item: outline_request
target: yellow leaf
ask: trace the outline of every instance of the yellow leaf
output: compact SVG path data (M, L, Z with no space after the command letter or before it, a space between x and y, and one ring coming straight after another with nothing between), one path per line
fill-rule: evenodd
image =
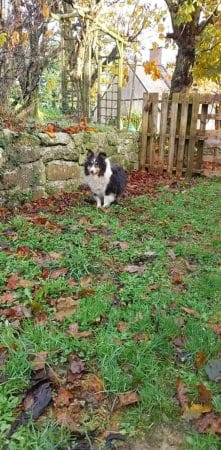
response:
M29 33L27 32L23 32L21 36L21 39L23 42L28 41L29 35Z
M164 31L164 25L163 24L159 24L158 27L158 31L159 33L163 33Z
M47 30L45 33L45 37L49 38L53 36L54 34L55 33L51 30Z
M0 48L4 46L4 45L7 41L7 34L5 32L1 32L3 33L0 33Z
M16 31L15 30L12 34L11 38L12 46L14 47L20 43L20 36L18 32Z
M45 19L48 19L50 12L50 10L48 6L44 3L42 9L42 13Z
M157 42L153 42L152 45L152 50L156 50L158 47L158 43Z
M202 414L210 412L212 408L211 405L195 404L194 402L190 407L186 408L184 412L184 415L193 414Z

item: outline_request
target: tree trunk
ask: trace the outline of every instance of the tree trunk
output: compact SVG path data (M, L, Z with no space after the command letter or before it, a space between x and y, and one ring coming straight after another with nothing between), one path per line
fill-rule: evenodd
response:
M177 92L181 92L185 93L188 92L191 87L193 80L192 70L195 60L195 49L193 46L187 47L184 40L182 47L180 44L178 47L178 53L176 59L176 63L174 72L172 77L171 84L171 93Z

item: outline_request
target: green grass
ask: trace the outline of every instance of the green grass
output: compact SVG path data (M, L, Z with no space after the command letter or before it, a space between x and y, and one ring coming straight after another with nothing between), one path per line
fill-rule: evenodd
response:
M19 303L29 306L34 302L47 312L48 320L46 324L33 326L32 318L24 319L18 329L1 315L0 324L0 344L8 348L9 359L2 373L9 379L0 385L0 441L2 446L6 441L6 434L16 414L23 393L27 388L31 374L30 356L42 351L48 351L47 364L59 370L65 369L69 353L76 352L86 365L104 381L106 396L110 398L136 388L142 397L140 403L124 409L120 415L119 431L129 433L133 438L162 422L177 422L180 428L181 410L174 400L176 392L176 379L181 376L191 398L196 401L198 384L203 383L212 391L214 411L221 412L221 396L217 384L209 381L203 366L197 371L194 363L197 353L203 351L208 359L220 357L221 348L220 339L208 326L208 322L220 323L221 311L221 284L220 267L221 241L220 236L221 190L219 180L200 180L194 187L177 191L160 188L156 197L141 196L124 201L123 206L116 205L103 212L92 206L81 204L69 209L64 216L48 214L48 218L62 228L62 232L55 234L51 228L35 226L24 217L18 215L0 224L0 241L10 244L11 253L0 251L0 291L4 288L10 275L16 271L21 278L35 281L40 289L34 297L32 288L18 288L16 292ZM37 423L20 427L10 440L9 449L35 449L42 450L74 448L74 442L70 432L57 426L53 420L45 417ZM79 302L80 306L76 313L59 323L53 319L54 309L48 301L78 293L80 286L70 287L69 280L73 279L79 282L87 275L91 276L94 295L85 295ZM55 261L46 261L43 268L57 269L64 266L68 269L67 274L56 280L41 278L42 266L30 256L19 256L15 253L17 248L25 245L46 254L51 251L62 253L62 258ZM200 435L190 428L184 439L186 450L217 450L221 448L219 438L215 435ZM128 264L136 264L140 256L149 251L155 252L157 258L145 261L146 267L142 274L130 274L123 269ZM65 331L72 322L78 322L81 331L93 330L93 338L83 339L70 338ZM187 355L183 362L179 361L171 340L182 335L187 338L183 351ZM182 271L182 285L173 285L171 273L174 266ZM200 319L182 313L181 307L191 308L200 314ZM139 342L134 341L134 333L144 333L149 337ZM127 328L121 334L116 326L121 320L127 324ZM78 219L87 216L91 223L79 224ZM176 255L175 262L167 255L170 248ZM117 242L127 242L128 248L122 250ZM156 285L154 290L148 289L152 284ZM94 226L98 231L89 231ZM14 233L6 233L11 228ZM106 429L110 425L107 419Z

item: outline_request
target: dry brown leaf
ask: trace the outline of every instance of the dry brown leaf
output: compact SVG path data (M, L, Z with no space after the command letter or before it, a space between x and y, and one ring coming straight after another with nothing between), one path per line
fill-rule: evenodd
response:
M167 254L174 262L176 260L176 256L173 250L171 249L169 249L167 253Z
M147 333L143 332L144 333L135 333L133 336L133 340L137 343L141 342L142 341L147 341L149 339L149 335Z
M6 287L6 289L11 290L13 290L17 288L19 284L19 279L17 271L16 273L15 273L9 277Z
M50 271L50 278L55 280L59 278L61 276L67 273L68 269L66 268L61 268L56 270Z
M212 329L214 332L215 333L219 335L221 335L221 325L220 325L209 323L208 325L210 329Z
M77 339L90 337L93 334L92 331L88 331L74 332L67 331L67 332L69 336Z
M206 414L195 421L195 426L196 430L200 433L208 433L221 434L221 414L216 414L212 412L207 414Z
M181 309L181 311L188 315L190 315L196 318L200 318L200 314L196 311L190 308L184 307L179 308Z
M59 260L63 258L63 254L61 253L56 252L52 251L50 252L48 252L47 256L52 260Z
M54 403L56 407L59 407L68 406L73 398L73 394L68 390L63 387L60 387L57 397L54 399Z
M119 321L117 325L117 330L122 333L126 331L128 329L128 325L124 322L123 321Z
M174 268L172 271L172 284L177 285L182 284L183 280L182 278L183 274L183 272L178 268Z
M56 307L57 311L55 312L54 316L57 321L62 321L67 317L68 317L73 314L77 310L78 306L78 302L72 297L62 297L58 299L56 303Z
M189 401L189 399L187 391L184 385L183 380L179 377L176 382L177 394L177 398L181 407L183 412L187 409L188 409Z
M0 348L0 370L2 371L4 368L7 362L9 354L8 356L8 349L3 345L1 345Z
M67 381L71 383L77 380L78 379L80 379L85 371L85 366L82 360L75 354L69 356L69 365L67 373Z
M81 279L80 284L80 286L84 288L88 288L92 282L92 277L89 275Z
M88 216L81 216L78 220L79 225L87 225L91 223L91 218Z
M148 289L150 291L159 289L159 285L155 283L154 283L150 285L149 284Z
M32 366L35 371L40 370L44 369L44 368L46 364L46 360L48 353L49 352L43 351L35 355L32 360Z
M12 303L16 300L15 296L13 292L5 292L0 298L0 305L8 304Z
M122 394L118 396L117 408L121 408L122 407L127 406L138 403L140 400L140 396L137 392L131 391L128 392L123 394Z
M198 370L207 360L207 357L204 352L200 351L202 352L198 352L195 359L195 365Z
M207 389L205 385L201 383L202 384L198 385L199 399L200 403L201 403L205 405L210 405L211 403L212 397L212 393L210 389Z
M142 273L146 270L146 266L144 265L137 265L133 264L129 264L127 265L123 268L124 273L125 272L127 272L132 274L135 273Z

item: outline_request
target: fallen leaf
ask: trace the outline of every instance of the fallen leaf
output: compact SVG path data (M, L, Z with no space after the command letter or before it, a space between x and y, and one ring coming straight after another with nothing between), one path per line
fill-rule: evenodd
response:
M87 224L91 223L91 218L88 216L81 216L78 220L79 225L89 225Z
M6 316L10 321L10 319L12 320L26 318L30 318L32 314L31 309L19 304L8 308L0 309L0 316Z
M117 330L122 333L126 331L128 329L128 325L124 322L123 321L119 321L117 325Z
M221 325L213 324L209 323L208 325L210 329L212 329L216 334L221 335Z
M177 398L183 412L188 408L189 403L189 399L188 394L182 379L181 377L178 377L176 382L177 394Z
M208 433L221 434L221 414L216 414L212 412L207 414L206 414L202 417L196 420L194 424L196 429L199 433Z
M49 352L43 351L35 355L32 359L32 366L35 371L40 370L45 368L46 360L48 353Z
M169 249L167 253L167 254L174 262L176 260L176 256L173 250L171 249Z
M54 402L55 406L58 407L68 406L73 398L73 394L68 390L63 387L60 387L57 397L55 397Z
M182 284L183 280L182 278L183 274L184 273L180 270L182 269L177 268L173 268L172 273L172 284L177 285Z
M221 361L219 360L210 360L205 367L205 370L209 380L217 382L221 380Z
M81 287L85 288L89 287L92 282L92 278L89 274L88 276L86 276L80 280L80 285Z
M69 365L67 375L67 380L68 382L72 382L82 377L82 376L85 371L85 366L81 359L76 355L74 354L69 357Z
M69 333L74 333L78 332L79 328L79 326L77 322L73 322L75 323L72 323L69 327L67 331Z
M5 292L0 298L0 305L2 305L12 303L16 300L15 296L13 292Z
M15 273L9 277L6 287L6 289L11 290L13 290L17 288L19 283L19 279L17 271L16 273Z
M159 285L155 283L152 284L151 283L148 287L149 292L150 291L159 289Z
M92 331L87 331L75 332L71 332L68 330L67 332L69 336L77 339L90 337L93 334Z
M8 359L8 349L3 345L1 345L0 348L0 370L2 371L4 369Z
M146 270L146 266L144 265L134 265L130 264L126 266L125 266L123 270L125 272L132 273L130 274L135 273L142 273Z
M212 398L212 394L211 390L207 389L205 385L201 383L201 384L198 385L199 400L201 404L210 405L211 403Z
M20 279L18 285L18 287L23 288L32 287L34 283L33 281L24 279Z
M56 303L56 307L57 311L55 312L54 316L57 321L62 321L67 317L71 316L77 310L78 306L78 302L72 297L62 297L58 299Z
M204 364L207 359L207 357L204 352L200 351L202 352L198 352L196 356L195 363L196 368L198 369Z
M210 412L212 408L212 406L211 405L207 405L197 404L193 403L191 406L186 408L183 415L186 419L188 415L188 417L191 418L191 416L204 414Z
M45 383L38 385L32 389L27 393L26 398L28 395L28 399L26 403L26 408L27 406L26 412L29 412L32 418L32 419L36 420L39 416L40 417L51 401L52 399L52 395L51 388L49 383ZM25 403L25 398L24 401Z
M157 254L156 253L152 251L147 251L149 252L145 252L145 253L140 255L135 258L134 263L137 264L142 263L147 261L151 261L155 259L157 256Z
M149 340L149 335L147 333L143 332L144 333L135 333L133 336L133 340L137 343L142 342L140 341L145 341Z
M124 241L113 241L112 244L113 245L120 247L121 250L126 250L130 247L129 246L128 242Z
M131 391L128 392L123 394L122 394L118 396L117 407L118 408L124 407L127 406L138 403L140 400L140 396L137 392Z
M180 336L175 338L174 339L173 337L172 342L175 346L175 347L182 348L185 346L186 342L186 337L184 336Z
M0 250L4 250L5 251L10 250L10 246L7 242L3 241L1 241L0 244Z
M88 289L83 289L79 291L78 292L75 297L77 299L79 299L86 296L92 296L96 294L96 291L94 289L86 288Z
M68 270L67 268L61 268L59 269L50 271L49 276L50 278L55 280L59 278L61 276L66 274Z
M56 252L52 251L50 252L48 252L47 256L52 260L59 260L63 258L63 254L61 253Z
M188 315L190 315L196 318L200 318L200 314L196 311L190 308L184 307L179 308L181 309L181 311Z

